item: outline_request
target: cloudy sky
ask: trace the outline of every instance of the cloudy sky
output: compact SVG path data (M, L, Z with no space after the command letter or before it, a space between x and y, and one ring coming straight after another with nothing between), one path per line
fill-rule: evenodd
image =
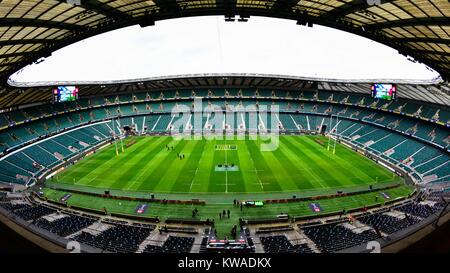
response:
M296 25L295 21L256 17L251 17L248 22L225 22L223 17L197 17L160 21L154 26L144 28L134 26L114 31L84 40L55 52L42 63L27 67L12 77L13 81L32 82L43 81L114 80L199 73L258 73L348 79L431 79L437 77L437 73L428 69L423 65L409 61L395 50L361 37L340 31L316 25L312 28Z

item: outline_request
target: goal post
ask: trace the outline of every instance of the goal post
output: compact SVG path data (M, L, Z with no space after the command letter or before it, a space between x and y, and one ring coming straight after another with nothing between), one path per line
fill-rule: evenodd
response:
M114 117L111 119L113 130L113 136L112 134L115 147L116 155L117 157L119 154L117 142L115 135L116 134L115 130L115 126ZM122 148L123 150L123 147Z
M331 138L332 129L331 124L332 126L332 115L330 115L329 126L328 125L329 130L328 139L327 149L329 152L330 148Z
M337 133L339 119L338 115L336 115L336 119L335 128L331 125L333 125L332 120L333 120L333 116L331 113L329 123L329 127L328 142L327 149L329 152L331 148L334 155L336 152L337 141L338 135L338 131ZM335 129L334 135L334 139L332 138L334 129Z
M338 135L338 122L339 122L338 118L339 118L337 114L336 116L336 120L335 131L335 135L333 149L333 154L337 153L336 152L336 148Z

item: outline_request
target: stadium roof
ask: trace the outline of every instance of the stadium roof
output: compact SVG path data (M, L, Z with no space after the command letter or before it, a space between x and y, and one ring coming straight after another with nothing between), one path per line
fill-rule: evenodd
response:
M401 54L410 56L436 70L447 81L450 77L450 4L448 0L277 0L150 0L143 1L137 0L2 0L0 6L0 85L7 86L7 80L11 74L31 63L38 62L40 58L50 56L53 51L86 38L108 31L136 24L143 26L153 25L155 21L173 18L207 15L223 15L230 20L245 20L252 15L291 19L302 25L319 24L357 34L382 43L397 49Z
M77 82L80 97L90 97L148 91L180 90L184 89L193 90L200 88L241 88L282 89L295 91L290 94L295 96L295 92L305 91L324 90L370 94L373 80L339 80L275 75L253 74L195 74L191 75L184 75L127 80L96 82ZM76 83L70 82L46 82L35 85L25 83L8 91L0 89L0 109L12 108L18 105L25 105L40 102L52 102L52 88L59 85L71 85ZM441 82L437 83L425 82L398 81L398 96L401 98L417 100L441 105L445 108L450 107L450 85Z
M26 65L42 57L49 56L52 51L90 36L123 27L138 24L143 26L151 25L158 20L190 16L209 15L224 15L231 18L235 15L244 18L254 15L267 16L297 20L299 24L315 23L347 31L364 36L398 49L402 54L409 55L433 68L447 78L450 73L450 4L448 0L303 0L190 0L67 0L63 1L47 0L2 0L0 4L0 54L0 74L5 78Z

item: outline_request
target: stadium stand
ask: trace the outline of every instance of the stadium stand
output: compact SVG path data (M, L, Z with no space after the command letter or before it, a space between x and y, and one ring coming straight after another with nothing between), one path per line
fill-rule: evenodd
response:
M394 103L383 104L366 95L360 94L325 91L314 92L303 92L294 99L285 97L287 92L279 90L227 90L229 96L226 101L219 95L225 92L220 89L196 90L196 95L209 96L209 101L203 101L204 110L212 107L223 110L231 107L270 108L277 104L282 111L276 115L258 116L256 125L250 122L250 113L235 113L232 120L225 120L230 128L253 130L259 129L292 132L308 131L318 133L323 125L327 126L325 131L366 149L414 174L419 181L446 181L450 159L448 152L449 129L438 123L449 124L449 110L402 99ZM192 109L192 92L184 89L177 92L163 92L165 100L153 101L148 99L160 99L160 93L139 93L82 99L75 103L63 103L59 105L49 105L33 106L0 114L0 123L8 127L0 128L0 144L4 149L0 162L0 182L27 185L59 164L63 164L72 157L110 140L114 130L117 135L124 126L130 126L136 133L161 134L166 133L178 123L182 124L180 132L198 130L191 116L174 116L171 112L173 107ZM125 223L104 223L112 227L100 232L90 232L90 227L100 219L85 216L58 214L55 209L40 205L0 202L0 206L21 218L62 237L68 236L87 245L109 252L135 252L154 228L146 226L131 226ZM371 213L357 218L357 224L364 226L363 230L348 223L335 223L298 225L302 232L313 242L321 252L335 252L367 242L405 229L437 213L441 207L438 203L434 206L412 201L386 211ZM300 253L314 252L307 244L294 245L284 236L262 236L261 240L264 250L269 253L281 252ZM143 252L169 252L182 253L191 251L194 238L170 236L162 246L146 245ZM201 128L224 129L223 124L210 124L216 114L211 113L202 117ZM292 228L259 228L257 234L279 231L292 231ZM206 251L205 242L201 241L200 252ZM119 117L118 119L101 121L109 117ZM241 94L238 99L229 94ZM333 238L333 245L328 242L328 238ZM181 232L178 227L173 232Z
M317 221L311 221L298 225L299 230L306 236L300 243L294 244L284 235L267 235L258 237L266 253L311 253L315 252L304 239L311 240L320 252L324 253L340 251L399 232L418 223L422 220L439 213L443 206L443 196L449 195L448 192L437 191L425 195L428 201L410 201L358 215L351 222L346 218L337 218L329 220L324 223ZM194 241L193 237L168 236L163 245L155 245L155 243L144 243L157 226L151 224L135 223L107 218L103 219L89 215L79 215L58 211L53 207L42 204L30 204L27 200L17 199L11 200L6 197L6 193L0 191L0 207L41 228L49 231L59 236L68 238L106 252L131 253L138 252L143 243L145 247L141 248L144 253L187 253L191 251ZM275 226L271 228L262 229L262 233L295 232L292 228L284 229L290 226ZM203 237L199 251L207 252L206 247L209 237ZM249 245L254 244L249 231L245 228Z
M365 224L372 226L373 228L382 232L386 234L392 234L398 231L406 228L415 224L419 222L419 221L416 217L408 216L408 214L404 214L399 216L392 216L385 213L378 213L374 214L370 214L357 219Z
M7 201L7 193L5 192L1 192L0 190L0 202Z
M343 223L331 223L327 224L314 226L301 227L304 234L308 236L315 243L322 253L330 252L334 252L358 245L370 241L377 239L379 237L373 230L369 229L361 229L357 232L354 231L358 229L356 228L349 229L348 227L343 225Z
M5 209L11 212L14 212L19 211L23 209L28 209L32 207L28 204L24 203L19 203L13 204L9 202L5 203L0 203L0 206Z
M287 236L266 236L264 237L260 237L261 242L266 253L313 253L313 251L309 248L307 244L304 244L294 245L285 237Z
M86 1L18 0L0 2L2 34L0 40L0 185L14 194L0 193L0 211L31 228L37 226L65 239L76 239L105 252L189 252L193 249L194 238L171 236L161 245L148 244L150 235L157 226L112 219L93 208L73 208L70 203L61 204L60 196L49 199L45 195L58 189L39 189L46 179L113 140L116 135L167 135L174 132L192 134L204 128L217 132L240 130L287 134L327 134L393 171L409 185L415 185L414 193L404 185L398 186L406 192L392 199L388 195L379 203L352 218L337 219L325 209L326 218L305 223L289 223L284 213L279 215L284 224L274 223L274 216L246 221L273 225L256 229L257 234L287 233L284 235L262 236L260 240L265 252L335 252L360 245L367 241L399 233L437 216L448 203L450 148L450 71L448 23L449 0L420 0L376 1L279 1L273 0L241 1ZM261 16L292 20L309 27L319 24L364 37L391 47L411 61L424 64L436 77L430 80L396 80L396 99L377 99L372 94L373 80L345 80L257 74L197 74L101 82L81 82L76 86L80 96L73 101L58 103L56 83L20 83L15 80L25 66L39 63L59 49L92 36L134 25L147 26L168 18L220 15L227 21L247 21L249 17ZM193 115L199 111L199 104L194 105L194 98L202 98L203 109L215 109L228 114L235 108L245 109L247 113L233 113L224 118L214 112L200 118L201 124L193 123ZM346 170L326 181L340 183L351 175L352 162L344 161L338 168L320 168L324 171ZM298 162L283 161L287 149L273 156L282 160L272 177L288 169L283 167ZM132 197L111 195L99 187L88 193L110 199ZM169 232L195 234L191 228L170 226ZM134 172L133 166L125 166L119 180L124 180ZM190 163L188 159L172 170L187 173ZM155 155L159 162L155 169L166 168L170 160ZM226 159L225 167L218 165L220 171L225 170L226 190L228 194L228 167ZM168 196L175 179L167 179L164 191ZM206 236L200 245L200 253L208 249ZM90 182L78 181L78 189L92 186ZM43 197L37 205L30 197L41 193ZM423 187L440 189L429 196ZM76 214L79 209L102 217ZM116 164L110 168L118 173L123 169ZM209 220L195 219L195 223L210 224ZM156 190L135 184L135 189ZM298 202L296 197L277 202ZM271 113L279 106L280 111L266 117L267 110ZM290 236L295 233L304 239L307 243ZM294 175L289 184L295 189L296 179ZM157 201L140 198L157 207ZM187 153L197 148L185 145ZM182 200L164 200L164 205ZM254 245L253 241L246 229L249 244ZM151 172L142 181L154 178ZM303 221L302 215L290 219ZM281 192L288 189L277 183ZM348 192L336 191L339 196ZM315 204L311 210L321 209ZM134 219L144 219L134 214Z
M417 202L413 201L411 201L406 204L396 207L394 207L394 209L405 213L411 215L417 216L421 218L426 218L435 213L439 210L436 208L426 204L421 204Z
M146 245L148 246L144 249L144 253L189 253L192 247L194 242L194 238L190 237L169 236L162 246L150 245Z
M15 214L26 221L33 221L38 219L44 216L52 214L56 212L56 210L42 205L35 205L37 206L28 207L14 211Z
M93 235L85 231L83 231L79 234L71 238L77 241L108 252L123 253L133 253L137 251L140 244L148 237L150 233L154 228L134 226L119 224L114 224L113 226L97 235Z
M271 130L277 129L294 131L301 130L318 130L321 125L330 125L338 135L355 143L382 154L391 161L397 163L407 161L407 167L413 167L420 177L427 176L436 180L447 175L445 163L449 161L448 154L438 148L450 145L443 141L449 138L448 130L436 125L432 126L423 120L403 116L399 120L398 114L365 107L363 111L358 111L358 107L335 104L330 107L335 101L329 99L344 96L335 92L324 91L319 93L318 105L310 101L303 101L301 105L301 113L282 113L274 118L273 124L270 115L259 125ZM46 167L53 166L69 156L96 144L110 137L112 123L101 123L89 127L81 128L40 143L13 155L16 161L18 156L22 159L18 166L24 161L25 169L33 174L37 172L34 167L29 166L34 162ZM144 131L144 119L146 119L147 132L166 132L179 120L168 114L152 115L146 115L134 118L120 119L117 123L129 124L139 132ZM1 142L9 148L29 142L22 127L42 122L38 119L18 126L9 127L6 134L17 136L5 138L5 132L0 134L3 138ZM66 119L58 116L44 116L48 134L53 134L60 128L69 129L72 125L69 121L74 121L76 113L69 113ZM26 183L23 178L18 180L16 174L31 177L30 173L24 173L15 168L16 173L2 173L0 180L7 183ZM289 108L278 91L274 91L276 95L265 101L259 101L258 105L269 106L273 104L281 105L281 109ZM159 110L170 109L176 104L166 101L160 103L144 102L133 102L136 107L145 105L146 110L150 104ZM314 113L324 113L331 109L334 115L341 114L341 119L338 124L327 117L312 115ZM250 130L256 130L255 124L249 124L249 115L245 114L243 127ZM361 95L356 98L352 95L348 97L356 101L372 102L369 97ZM127 104L129 95L118 95L118 101ZM427 157L440 157L439 160L427 162L418 166ZM362 123L344 119L354 117L359 112L358 118L362 118ZM101 104L95 106L107 109L117 106ZM122 115L137 113L133 111L125 113L126 105L122 109ZM409 130L414 123L417 133L412 134ZM39 133L36 126L27 130ZM93 110L96 116L101 112L101 108ZM437 146L423 145L422 140ZM202 127L206 127L206 118L203 118ZM219 105L224 102L219 100L212 102ZM441 109L440 114L445 117L446 111ZM51 108L57 106L48 106L46 110L52 112ZM49 126L49 124L60 124L60 127ZM230 105L240 101L229 100ZM177 105L189 105L189 103L181 102ZM414 109L411 107L404 107L400 109ZM395 130L386 134L388 129ZM17 115L17 119L25 115ZM418 140L410 139L417 136ZM179 92L183 95L189 92ZM86 111L77 108L76 111ZM30 108L27 113L33 113ZM102 99L95 102L101 103ZM183 125L188 123L183 120ZM405 103L409 106L413 103ZM328 126L327 132L331 130ZM401 106L405 104L397 103ZM116 112L109 110L110 113ZM234 119L239 120L238 116Z
M50 217L46 219L41 218L36 221L36 226L49 231L58 235L62 237L66 237L87 227L91 225L95 222L98 221L98 217L85 217L77 215L62 215L62 218L54 217L55 218ZM58 217L61 214L57 214Z

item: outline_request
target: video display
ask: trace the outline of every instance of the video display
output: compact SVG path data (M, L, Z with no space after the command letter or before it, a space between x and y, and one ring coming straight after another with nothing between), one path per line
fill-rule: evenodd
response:
M53 94L54 102L61 102L74 101L78 99L78 87L74 86L59 86L53 90Z
M371 87L372 95L374 98L388 100L396 100L397 86L392 84L373 84Z

